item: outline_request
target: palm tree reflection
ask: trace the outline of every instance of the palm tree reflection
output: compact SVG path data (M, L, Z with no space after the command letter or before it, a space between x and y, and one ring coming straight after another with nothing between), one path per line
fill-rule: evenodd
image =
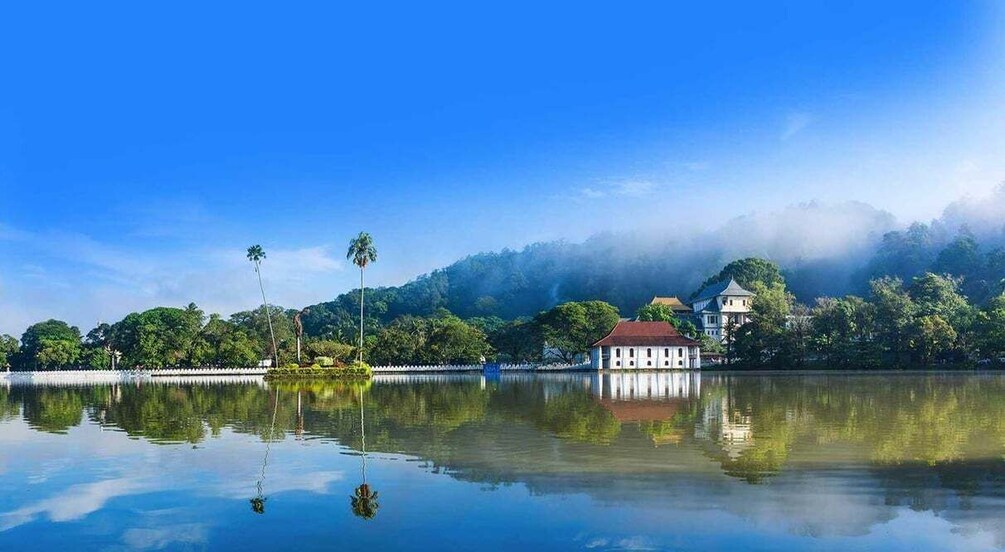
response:
M364 424L363 385L359 386L360 398L360 420L361 440L362 446L361 463L362 481L361 485L354 490L354 494L351 497L351 507L353 514L364 519L373 519L376 515L379 506L378 501L378 493L367 484L366 469L365 428Z
M257 495L250 500L252 511L257 514L265 514L265 502L268 500L263 491L263 484L265 479L272 439L274 434L276 416L278 408L279 396L279 390L277 387L273 413L269 432L266 438L266 448L263 460L261 475L256 485L257 491Z

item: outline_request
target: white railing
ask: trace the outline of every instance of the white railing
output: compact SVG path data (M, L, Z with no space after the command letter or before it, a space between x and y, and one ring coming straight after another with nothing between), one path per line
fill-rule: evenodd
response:
M465 365L406 365L384 366L373 366L372 370L374 374L385 373L420 373L465 372L482 372L486 365L480 364L469 364ZM499 364L499 371L552 371L583 370L591 368L589 364L570 365L566 364L549 364L545 365L524 363L522 364Z
M266 368L254 368L205 368L183 369L143 370L67 370L12 372L0 373L0 380L12 384L55 384L62 385L116 383L147 380L163 377L175 381L179 379L208 382L215 378L239 378L250 381L265 374Z
M0 372L0 384L48 384L63 385L117 383L156 379L171 382L256 381L266 374L268 368L258 367L245 368L184 368L149 370L67 370L12 372ZM482 373L486 366L481 364L468 364L466 365L414 365L372 366L373 374L409 374ZM559 372L591 369L589 364L571 365L563 364L500 364L499 372Z
M173 376L215 376L238 375L265 375L268 369L267 367L248 367L246 368L188 368L152 370L148 372L152 377Z

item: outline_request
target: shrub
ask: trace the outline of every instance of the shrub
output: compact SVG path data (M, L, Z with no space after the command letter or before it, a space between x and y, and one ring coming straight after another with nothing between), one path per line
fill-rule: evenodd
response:
M338 379L342 378L349 379L370 379L372 372L371 367L365 363L355 362L350 365L326 368L316 364L309 367L288 366L267 370L266 379Z
M315 358L315 364L319 365L322 367L332 367L335 363L333 357L323 356L319 356Z

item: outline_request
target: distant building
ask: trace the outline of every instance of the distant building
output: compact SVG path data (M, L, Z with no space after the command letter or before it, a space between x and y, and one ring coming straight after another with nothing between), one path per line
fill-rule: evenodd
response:
M677 296L673 296L665 297L657 296L652 299L651 304L656 305L664 305L670 307L675 315L679 318L684 319L689 317L692 313L692 309L681 301Z
M595 343L591 349L590 359L592 367L599 370L696 369L701 366L699 342L683 336L669 322L620 321L608 335Z
M703 333L720 341L725 342L730 327L738 327L750 321L751 302L755 294L741 287L733 278L712 284L701 290L691 304L692 313L697 326Z

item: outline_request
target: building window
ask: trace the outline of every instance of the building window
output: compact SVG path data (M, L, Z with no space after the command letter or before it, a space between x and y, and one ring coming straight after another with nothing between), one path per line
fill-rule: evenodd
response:
M669 366L669 361L665 361L665 366Z
M669 348L665 348L664 352L664 356L669 356Z
M620 358L621 356L621 350L622 349L619 348L615 349L615 354L616 358Z
M629 364L629 366L634 366L634 361L630 361Z
M678 361L678 366L683 366L683 361L681 360Z
M733 305L733 301L731 298L729 301L729 305L731 306Z
M619 361L618 360L615 364L615 365L620 367L621 366L621 362Z
M652 350L651 348L647 348L647 358L653 357L652 356Z
M629 357L633 358L634 356L634 350L633 348L629 348Z
M678 355L683 356L683 348L679 348L678 351Z
M652 366L652 362L651 361L647 361L647 366Z

